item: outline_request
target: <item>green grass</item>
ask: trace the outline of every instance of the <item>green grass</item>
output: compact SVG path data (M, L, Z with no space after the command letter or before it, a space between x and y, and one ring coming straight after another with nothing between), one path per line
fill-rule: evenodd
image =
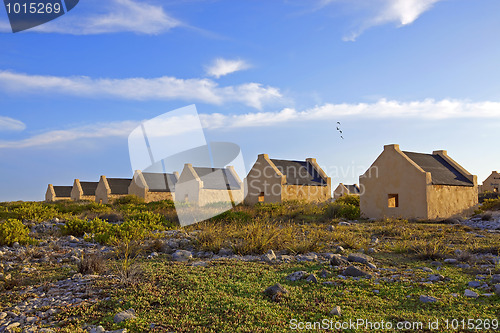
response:
M391 321L427 322L438 319L442 325L446 319L498 319L500 297L470 299L463 296L468 281L474 280L484 262L478 261L474 254L489 253L500 254L500 235L471 229L465 226L426 221L417 222L393 219L372 222L363 220L348 226L339 226L338 207L331 204L308 204L296 201L279 204L261 204L254 207L239 206L209 220L184 228L177 227L173 203L168 201L147 204L130 197L109 205L101 205L89 202L27 203L0 203L0 220L13 219L25 220L26 225L40 222L40 216L65 218L69 221L61 231L110 244L123 244L123 240L151 241L161 236L153 231L176 228L187 233L197 231L189 237L196 250L217 252L222 248L231 248L236 254L261 254L271 250L292 254L315 252L333 252L339 244L351 252L375 247L378 252L373 255L379 268L395 268L396 272L381 270L379 278L389 278L395 274L401 275L402 279L394 282L342 279L327 264L294 262L273 264L227 260L211 261L207 267L193 267L186 263L173 262L164 254L153 260L136 259L143 272L137 283L115 279L97 279L93 286L103 290L103 297L110 296L108 301L65 308L57 317L59 332L83 332L84 323L102 325L108 330L126 328L131 332L277 332L290 331L290 320L313 322L322 320L345 321L363 319L374 322ZM12 276L9 282L0 282L0 312L33 296L21 292L28 286L39 286L71 277L77 267L61 269L58 264L36 264L37 271L20 274L21 265L9 272ZM471 269L461 269L447 264L438 272L451 280L443 283L422 284L421 280L430 274L415 268L430 265L430 261L453 256L456 249L465 252L458 259L471 265ZM285 280L286 275L298 270L317 274L319 284L311 284L304 281L292 282ZM263 294L263 290L278 282L290 292L279 302L275 302ZM114 325L113 315L129 308L136 309L137 319ZM349 206L346 213L351 214L357 203L354 198L346 198L335 204ZM37 256L38 246L31 245L22 260L26 263ZM121 225L108 222L97 217L114 215L126 221ZM420 294L436 297L439 302L426 304L419 301ZM109 258L108 267L123 267L123 259ZM329 314L337 304L344 314L340 319ZM320 278L318 274L323 268L331 271L329 278ZM500 264L490 274L500 274ZM371 244L374 237L380 241L377 245ZM407 274L407 269L414 269L411 276ZM324 281L333 281L332 285L324 285ZM494 208L496 203L484 202ZM442 327L435 332L448 331Z
M433 318L443 322L447 319L478 318L497 319L499 297L468 299L462 296L467 282L474 278L453 267L446 267L439 273L451 278L451 282L422 285L418 281L429 273L417 271L409 282L377 283L372 280L343 280L339 278L319 278L319 284L313 284L303 281L291 282L284 279L288 274L297 270L304 270L316 274L327 266L313 263L300 263L273 265L251 262L225 261L215 262L206 267L192 267L184 263L174 263L160 259L144 264L145 275L135 287L113 289L112 300L94 305L69 309L59 315L64 332L73 332L85 322L101 324L108 330L126 327L132 332L148 331L151 323L157 324L155 332L172 331L181 332L280 332L289 330L291 318L300 321L320 321L325 318L346 321L361 318L372 321L417 321L426 323ZM264 289L279 282L290 292L281 302L274 302L262 293ZM134 307L138 318L122 324L114 324L111 319L117 312ZM421 294L436 297L439 301L430 305L418 301ZM343 315L341 319L333 317L329 314L332 308L337 305L341 307ZM410 259L409 267L423 266L425 262ZM323 281L333 281L337 285L323 285ZM451 293L458 293L460 297L453 297ZM380 294L373 293L376 288Z

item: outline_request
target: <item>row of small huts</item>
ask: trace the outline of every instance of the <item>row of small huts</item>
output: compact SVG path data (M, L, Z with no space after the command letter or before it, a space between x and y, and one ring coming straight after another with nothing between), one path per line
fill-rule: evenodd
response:
M260 154L245 180L241 181L233 167L218 168L197 167L186 163L181 173L151 173L136 171L132 178L109 178L101 176L99 182L86 182L75 179L72 186L55 186L49 184L46 194L46 201L67 200L94 200L99 203L109 203L117 198L132 194L142 198L147 202L163 200L170 200L194 203L201 206L212 203L229 200L253 205L259 202L274 203L289 200L324 201L332 199L331 179L319 166L315 158L309 158L303 161L272 159L266 154ZM471 174L449 156L445 150L435 151L431 154L401 151L398 144L384 146L384 150L366 172L359 177L359 185L346 185L341 182L333 192L333 199L348 194L360 195L360 205L362 216L370 218L382 218L386 217L434 219L470 214L478 203L478 191L499 192L500 174L494 172L484 181L482 186L477 185L477 176Z

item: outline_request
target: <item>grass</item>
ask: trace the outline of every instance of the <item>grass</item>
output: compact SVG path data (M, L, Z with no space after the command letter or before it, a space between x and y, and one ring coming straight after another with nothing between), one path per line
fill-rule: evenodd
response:
M93 239L111 230L114 237L106 242L114 244L115 254L101 263L102 258L86 257L79 268L75 265L62 269L60 264L32 264L38 269L29 273L21 273L22 265L9 272L9 281L0 282L0 313L33 295L21 292L28 286L38 286L70 277L80 269L84 272L111 273L119 278L94 280L94 287L103 289L102 301L64 308L57 318L57 332L83 332L84 323L102 325L108 330L126 328L131 332L277 332L290 331L290 320L316 322L326 318L335 322L362 319L374 322L387 321L394 323L401 321L420 322L427 324L429 320L437 320L444 326L445 320L475 318L498 319L500 297L470 299L463 296L468 281L475 280L475 275L484 271L480 266L485 263L476 254L492 253L497 256L500 252L500 235L471 229L465 226L437 222L388 219L380 221L361 220L350 225L338 225L346 216L335 215L343 210L329 204L307 204L299 202L288 202L281 204L261 204L254 207L239 206L209 220L184 228L175 225L176 218L172 202L144 203L131 197L109 205L101 205L87 202L31 203L0 203L0 220L11 218L23 220L26 225L41 222L28 213L38 212L70 221L61 231ZM189 234L190 244L195 250L217 252L222 248L230 248L237 254L261 255L271 249L282 254L295 254L311 252L334 252L339 245L351 252L375 248L374 258L379 268L393 268L395 272L380 269L377 279L345 280L338 277L340 273L326 263L310 262L272 263L221 260L211 261L207 267L195 267L187 263L172 262L166 253L147 261L142 255L163 249L162 234L153 231L173 228ZM452 256L471 266L468 270L445 264L438 273L450 278L448 282L429 284L420 283L430 274L418 269L423 266L432 268L430 261ZM284 278L298 269L317 275L318 285L304 281L290 282ZM262 292L278 282L289 291L279 302L273 301ZM135 309L138 318L119 324L113 322L114 314L130 308ZM30 245L19 259L26 263L38 256L39 245ZM420 294L436 297L439 302L425 304L419 301ZM332 317L329 312L336 306L341 306L343 317ZM321 278L318 273L325 268L329 271L329 278ZM500 274L500 265L496 265L488 274ZM356 207L356 203L345 199L344 204ZM354 211L351 207L345 211L349 216ZM453 255L457 249L463 253L459 256ZM435 332L448 331L441 326ZM487 207L497 207L486 200ZM53 251L61 251L54 246Z
M388 283L362 279L358 281L334 279L335 284L325 285L320 282L333 280L320 278L318 285L303 281L291 282L284 278L290 273L301 269L316 274L326 266L312 263L283 264L271 266L267 264L255 262L221 261L212 263L209 267L192 267L184 263L174 263L159 259L145 263L142 283L130 288L116 288L111 293L111 300L88 307L71 308L59 315L63 332L77 332L84 322L101 324L108 330L124 327L133 332L162 332L167 331L188 332L280 332L289 330L291 318L300 321L320 321L325 318L335 320L329 313L334 306L340 306L343 312L342 321L355 320L361 318L372 321L397 321L426 322L437 319L443 323L446 319L479 318L497 319L498 313L498 298L467 299L462 296L452 297L452 293L463 295L465 285L472 277L453 267L446 267L439 273L451 278L452 282L423 285L418 281L427 274L418 272L408 281ZM264 289L276 283L283 285L290 292L279 302L274 302L262 293ZM138 318L122 324L113 324L112 318L116 312L134 307ZM423 294L436 297L440 302L431 304L422 304L418 297ZM409 267L423 266L425 262L409 260ZM157 328L150 331L151 324Z

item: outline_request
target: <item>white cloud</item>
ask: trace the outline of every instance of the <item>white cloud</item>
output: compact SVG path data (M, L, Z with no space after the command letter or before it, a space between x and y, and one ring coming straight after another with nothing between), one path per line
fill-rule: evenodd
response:
M134 128L140 124L140 122L134 121L118 121L120 122L102 123L98 123L93 125L89 125L68 129L56 130L50 131L17 141L0 141L0 148L24 148L42 146L64 142L69 142L81 139L88 139L110 137L127 137Z
M230 102L238 102L254 108L261 109L264 104L283 99L279 89L257 83L248 83L235 86L220 87L217 83L209 79L182 79L165 76L157 78L95 79L84 76L63 77L53 76L31 75L7 71L0 71L0 88L9 92L44 94L52 92L56 93L89 98L106 97L133 100L185 100L191 103L195 101L219 105Z
M391 100L381 99L375 103L341 104L327 104L300 111L290 108L285 108L276 112L257 112L238 115L226 115L218 113L210 114L200 114L200 118L204 128L211 129L227 128L232 129L268 126L276 126L292 122L307 122L335 120L339 120L350 117L355 117L367 119L385 119L408 118L434 120L457 119L500 119L500 102L493 102L489 101L479 102L446 99L438 101L430 99L420 101L402 102ZM119 121L108 123L100 123L67 129L50 131L17 141L0 141L0 148L23 148L48 145L60 142L68 143L75 140L112 137L127 137L135 127L139 125L140 121Z
M461 100L454 100L446 99L438 101L431 99L427 99L422 101L402 102L391 100L381 99L375 103L341 104L326 104L301 111L290 108L286 108L276 112L267 112L249 113L241 115L226 115L220 114L200 115L204 127L213 129L218 128L231 128L265 126L276 125L294 121L313 121L336 120L345 117L381 118L415 118L435 120L465 118L491 118L500 119L500 102L473 102Z
M244 61L240 59L232 59L234 60L229 59L217 58L211 65L206 67L206 71L207 75L219 78L228 74L243 70L250 68L250 65Z
M341 3L352 8L356 11L361 11L366 12L366 16L357 27L347 35L343 37L343 41L354 41L366 30L373 27L390 23L396 23L399 28L412 23L425 12L431 9L434 4L444 0L360 0L356 1L344 0L321 0L318 4L319 8L332 4L337 4Z
M0 116L0 131L21 131L25 129L26 125L22 122L18 120L11 118L3 116Z
M74 9L66 15L57 19L29 30L30 31L79 35L85 35L124 32L132 32L140 34L148 34L153 35L162 33L179 26L183 25L180 21L168 15L161 6L149 4L143 1L127 0L95 0L82 2ZM0 21L0 31L11 31L10 26ZM93 8L91 13L81 11L85 7ZM76 10L80 12L76 16Z

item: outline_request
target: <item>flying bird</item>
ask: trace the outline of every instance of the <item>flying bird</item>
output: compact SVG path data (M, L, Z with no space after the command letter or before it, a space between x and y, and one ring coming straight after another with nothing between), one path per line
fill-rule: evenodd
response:
M342 135L341 137L343 139L344 139Z
M340 125L341 124L338 120L337 123L338 124Z

